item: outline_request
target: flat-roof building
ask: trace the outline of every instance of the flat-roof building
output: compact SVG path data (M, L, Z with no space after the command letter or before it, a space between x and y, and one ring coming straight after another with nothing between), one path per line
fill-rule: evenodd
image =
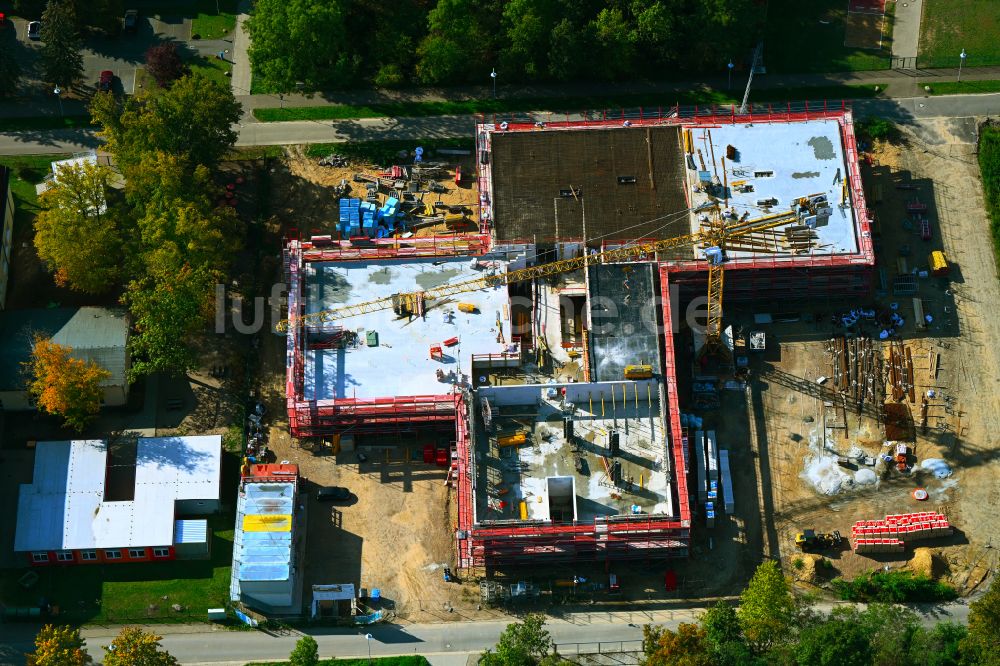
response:
M245 465L238 498L230 592L231 599L263 612L297 614L301 609L301 582L296 548L301 538L302 528L296 524L297 504L298 468L294 464Z
M204 544L207 553L208 530L179 517L211 514L219 510L221 459L221 435L141 438L133 440L80 440L36 443L33 481L19 488L14 551L26 553L34 565L108 563L175 559L178 542Z
M71 356L84 361L95 363L109 372L109 376L101 382L103 405L111 407L125 405L129 389L127 374L129 366L128 342L129 328L125 311L119 308L81 307L0 311L0 407L10 411L35 409L26 390L24 366L31 358L35 336L49 338L53 343L72 348Z
M429 427L456 427L452 470L457 483L459 565L464 568L554 560L653 558L687 555L691 524L688 440L680 418L670 289L686 300L706 294L709 248L700 239L618 263L582 264L583 254L700 234L720 215L730 225L775 215L783 221L729 241L724 257L726 302L766 298L777 304L820 297L858 298L869 294L874 266L871 224L861 184L852 114L847 108L742 114L672 111L619 120L481 123L476 131L480 232L437 238L393 238L331 241L327 236L293 240L286 251L290 316L354 305L349 316L321 325L292 325L288 341L288 412L293 434L309 437L349 430L361 435ZM566 267L450 290L441 287L570 259ZM399 294L416 294L416 313L405 316L385 305Z

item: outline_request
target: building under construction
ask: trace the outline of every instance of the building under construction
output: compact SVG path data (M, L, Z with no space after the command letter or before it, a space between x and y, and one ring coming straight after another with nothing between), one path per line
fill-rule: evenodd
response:
M304 438L346 431L383 434L431 428L456 432L452 462L459 508L456 530L460 567L499 566L532 560L647 559L687 555L691 528L690 453L677 389L674 333L682 328L677 306L709 289L709 341L714 320L721 321L722 267L727 300L865 296L871 288L874 256L849 109L743 113L689 112L679 109L625 118L541 123L483 122L476 131L480 216L478 233L427 238L293 239L286 248L289 306L287 397L291 432Z

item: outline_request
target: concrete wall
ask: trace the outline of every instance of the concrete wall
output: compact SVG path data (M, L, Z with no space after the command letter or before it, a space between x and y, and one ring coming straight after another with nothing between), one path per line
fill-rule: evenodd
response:
M242 599L251 605L255 601L271 607L279 608L289 606L293 603L293 584L291 579L283 581L240 581L239 586Z
M538 404L549 389L566 389L566 400L583 406L592 398L599 401L602 396L611 401L612 390L616 391L616 396L621 397L621 386L626 385L630 396L637 387L641 395L645 393L647 384L652 393L658 395L658 388L654 379L647 380L589 383L521 385L490 387L483 387L477 390L480 396L488 397L495 406L522 405L531 405Z

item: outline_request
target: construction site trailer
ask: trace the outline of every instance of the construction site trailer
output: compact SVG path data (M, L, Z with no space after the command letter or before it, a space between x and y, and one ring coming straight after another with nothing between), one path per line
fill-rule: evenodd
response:
M718 460L718 453L715 430L709 430L706 434L706 442L707 464L708 477L710 481L718 481L719 477Z
M735 506L734 501L734 493L732 485L732 478L729 461L729 453L727 449L722 449L719 451L720 467L723 497L723 504L725 513L729 515L733 515Z
M937 249L930 254L928 260L931 274L935 276L944 276L948 274L950 268L946 258L943 252Z
M694 447L696 455L697 483L698 497L699 501L704 502L707 498L707 493L708 489L707 480L704 441L704 432L699 430L695 432L692 446Z

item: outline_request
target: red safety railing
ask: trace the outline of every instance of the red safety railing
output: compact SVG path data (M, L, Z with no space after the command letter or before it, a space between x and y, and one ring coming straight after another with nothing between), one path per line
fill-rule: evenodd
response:
M664 361L664 380L661 385L666 399L665 412L669 424L671 448L674 462L674 479L678 503L677 516L689 528L691 516L687 485L687 469L685 440L681 426L675 362L675 350L673 336L673 324L669 288L669 277L667 267L660 265L661 308L665 346Z
M479 256L487 252L490 246L490 238L488 234L470 234L438 235L429 237L401 239L397 238L338 240L320 243L309 241L302 241L300 245L302 262L348 261L447 256Z

